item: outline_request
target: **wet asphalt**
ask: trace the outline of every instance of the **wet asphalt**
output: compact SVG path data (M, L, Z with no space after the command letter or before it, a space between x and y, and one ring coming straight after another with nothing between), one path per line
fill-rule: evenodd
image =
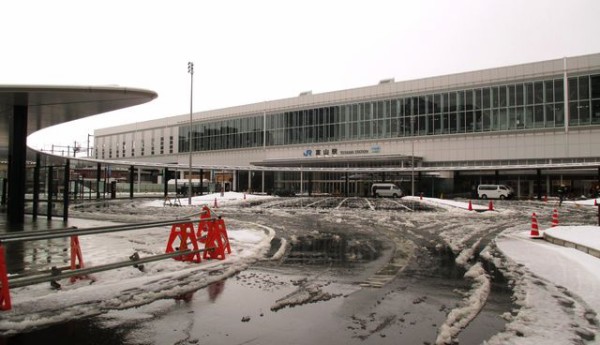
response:
M512 290L500 271L477 255L503 230L520 225L527 228L531 212L549 213L556 205L530 201L504 201L496 203L496 208L514 210L509 214L499 213L493 217L476 217L401 199L341 198L315 198L283 198L262 202L247 202L240 206L221 207L217 211L233 226L252 221L272 228L277 232L267 258L278 252L283 244L286 252L276 260L261 260L235 276L196 292L184 301L172 301L151 319L110 326L100 317L72 321L64 324L0 339L0 344L54 344L58 338L61 344L313 344L435 344L437 333L449 313L469 292L472 283L463 277L466 269L454 262L461 249L477 246L470 263L483 262L493 285L486 304L473 321L459 333L456 343L479 344L504 328L505 322L500 316L517 308L511 301ZM186 215L190 210L176 207L150 211L131 201L80 204L73 209L72 217L91 218L100 211L120 222L120 215L135 215L141 221ZM574 208L569 210L571 222L594 222L594 213Z

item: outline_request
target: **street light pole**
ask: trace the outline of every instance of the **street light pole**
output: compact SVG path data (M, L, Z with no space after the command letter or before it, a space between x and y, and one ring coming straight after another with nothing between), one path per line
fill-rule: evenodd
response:
M88 133L87 136L87 156L90 157L92 156L93 149L90 146L90 137L91 137L95 136Z
M194 66L193 62L188 62L188 73L190 73L190 79L191 77L190 86L190 114L188 136L189 163L188 182L189 182L188 199L188 205L192 206L192 138L191 134L192 130L192 124L193 102L193 73L194 75L193 66Z
M415 165L414 158L414 124L415 120L413 115L410 119L411 129L411 148L412 146L411 155L411 196L415 197L415 191L414 193L415 185L415 175L414 163Z

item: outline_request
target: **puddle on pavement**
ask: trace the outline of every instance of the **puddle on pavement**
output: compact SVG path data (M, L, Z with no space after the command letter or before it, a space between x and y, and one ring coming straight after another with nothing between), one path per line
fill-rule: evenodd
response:
M317 233L319 234L300 236L290 242L291 249L283 262L285 264L317 266L323 266L346 267L356 264L371 261L376 259L381 255L382 245L379 241L367 237L359 238L355 237L351 238L343 234Z
M76 345L121 345L126 344L123 335L128 329L125 327L110 329L99 327L93 319L85 319L83 320L73 320L63 324L38 330L28 333L24 333L12 336L0 336L0 344L5 345L24 345L35 344L42 345L47 344Z
M254 205L267 208L287 209L292 208L327 209L351 209L380 210L406 212L421 212L436 211L437 209L427 204L411 200L383 198L368 198L352 197L350 198L337 197L333 198L287 198L283 200L270 201Z
M421 252L421 256L418 260L418 265L411 266L410 269L403 271L402 275L407 278L415 277L418 281L413 281L413 289L417 285L422 285L423 290L433 290L432 295L438 294L443 295L455 291L468 292L471 287L470 282L464 279L465 269L455 263L455 255L449 247L429 248ZM491 279L491 291L483 308L475 318L458 336L459 344L463 345L480 344L505 328L506 321L500 316L507 312L512 312L516 307L512 301L513 292L504 276L489 262L479 259ZM462 299L462 295L456 294L455 298L457 303ZM448 305L447 314L454 305ZM434 292L437 286L439 292Z

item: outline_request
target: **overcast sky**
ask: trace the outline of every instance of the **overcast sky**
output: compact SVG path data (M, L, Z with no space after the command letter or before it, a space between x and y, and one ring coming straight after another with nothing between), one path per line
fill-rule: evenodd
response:
M301 92L309 90L317 93L371 85L389 77L398 81L600 52L600 0L535 0L357 1L168 1L134 0L72 1L20 0L3 2L0 6L0 30L2 37L0 60L0 84L118 85L156 91L160 97L147 104L82 120L66 125L71 138L65 135L65 128L51 131L40 138L29 138L35 145L66 144L76 140L84 142L93 129L169 116L189 113L190 76L187 72L187 61L194 61L194 112L296 96Z

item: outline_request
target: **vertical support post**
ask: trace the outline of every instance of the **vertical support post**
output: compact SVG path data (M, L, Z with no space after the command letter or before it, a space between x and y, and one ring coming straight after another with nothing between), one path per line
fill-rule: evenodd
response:
M304 183L303 178L303 171L301 166L300 175L300 194L302 195L304 191L303 184Z
M130 191L130 199L133 199L134 193L134 167L132 164L129 169L129 173Z
M141 184L142 180L141 175L141 167L138 167L137 170L137 193L140 193L141 191Z
M541 172L541 169L537 169L536 187L537 189L537 199L540 200L542 199L541 180L542 178Z
M234 170L233 177L233 182L232 191L239 192L239 170Z
M101 169L101 163L97 163L96 180L96 199L100 199L100 187Z
M250 170L248 170L248 192L251 193L252 191L252 171Z
M6 205L8 180L7 178L3 178L2 181L2 194L0 202L2 206Z
M47 184L47 219L50 220L52 219L53 199L53 188L54 190L53 181L53 165L52 167L51 165L46 168L48 169L47 174L48 183Z
M495 184L499 184L500 182L499 171L497 170L496 169L494 173L495 179Z
M64 194L63 201L63 220L65 223L68 219L69 197L70 192L69 190L70 180L69 182L70 176L70 161L71 160L67 159L65 164L64 173L64 190L63 196Z
M199 182L200 180L199 187L200 185L199 195L202 196L203 194L203 178L204 174L203 169L200 169L199 174Z
M168 168L165 167L163 172L164 176L163 182L164 184L164 197L166 198L168 195L168 175L169 171Z
M40 182L40 173L41 157L40 153L36 153L36 161L34 169L33 184L33 203L32 216L33 220L37 220L39 204Z
M348 197L349 195L349 178L348 171L346 171L345 174L345 197Z
M568 58L564 57L563 62L563 97L564 119L564 132L568 134L569 128L570 115L569 106L569 101L568 97L569 93L568 82L567 63L567 59Z
M25 194L26 162L26 146L28 114L28 107L21 105L14 105L12 114L9 117L9 142L8 165L8 179L10 183L8 190L7 220L11 223L16 224L22 224L24 220Z
M311 195L312 197L312 182L313 174L314 173L310 172L307 174L309 175L308 180L308 184L307 189L309 198Z

